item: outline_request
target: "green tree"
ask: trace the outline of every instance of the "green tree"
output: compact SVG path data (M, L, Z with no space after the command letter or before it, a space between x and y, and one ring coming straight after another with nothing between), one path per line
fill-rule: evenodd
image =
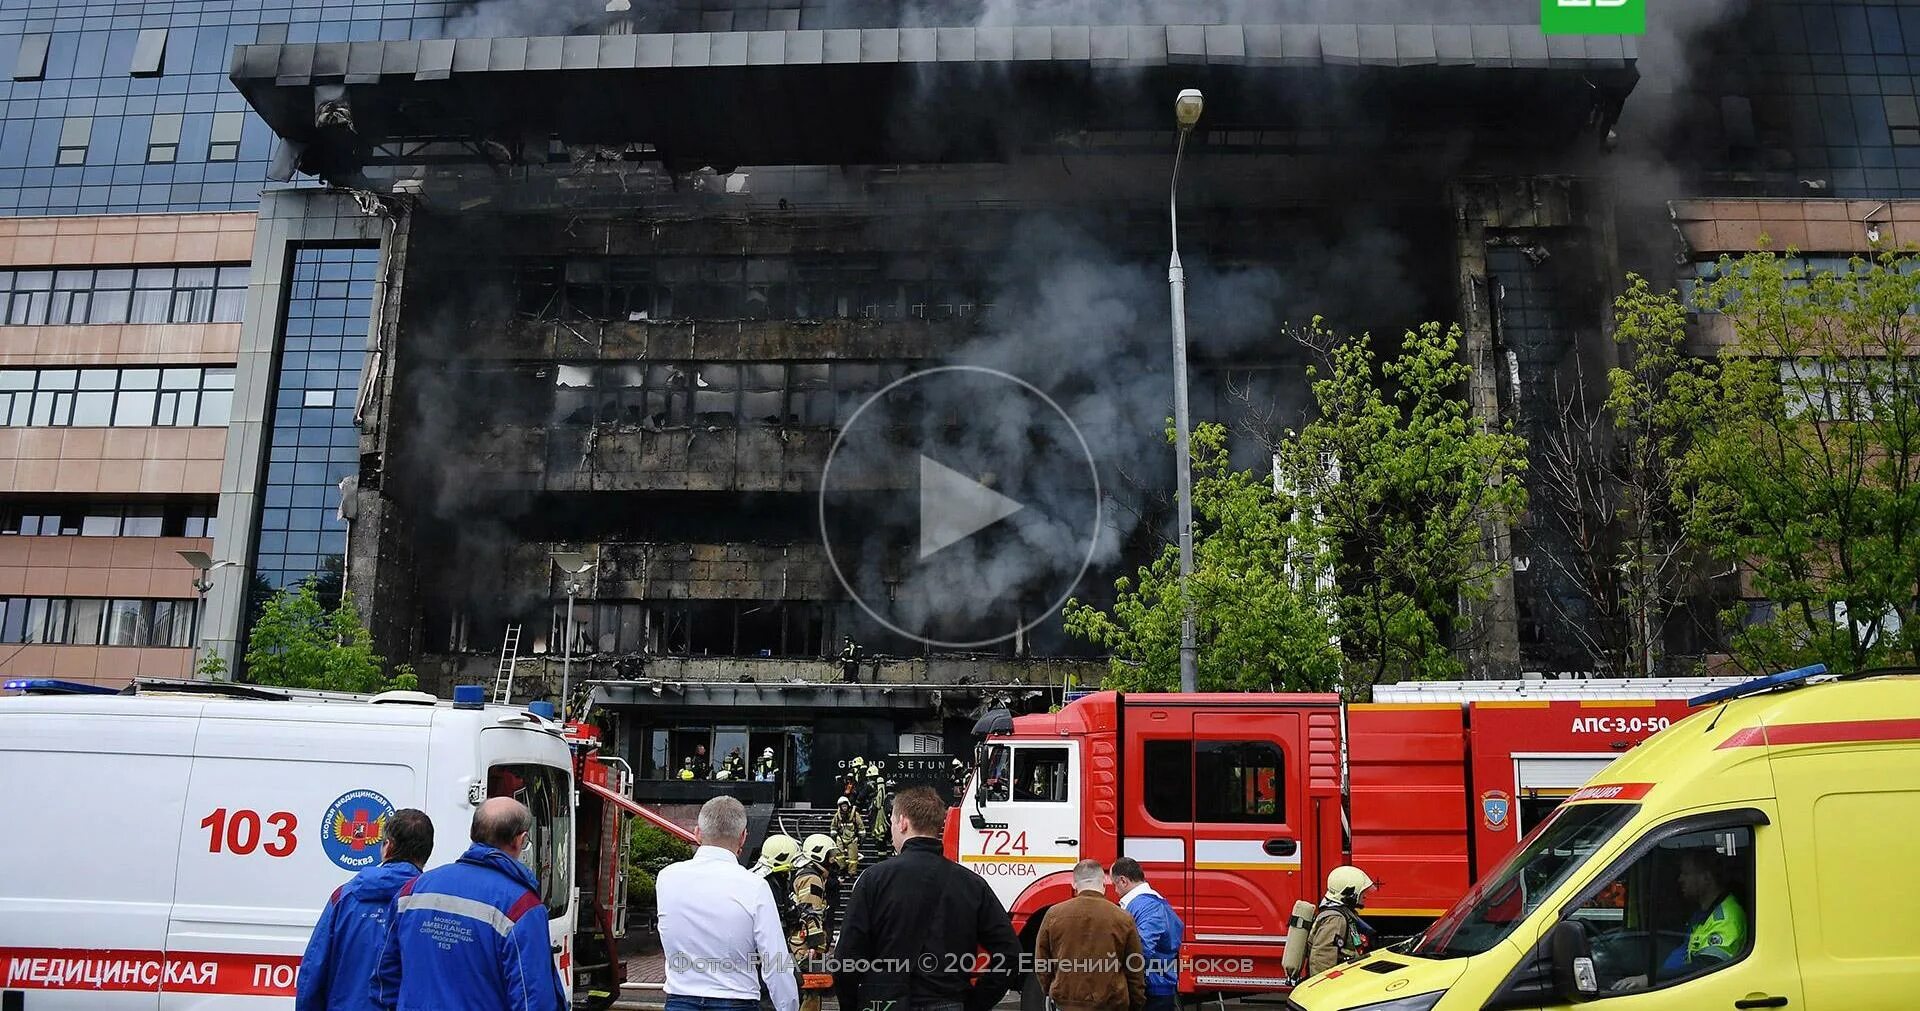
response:
M1205 422L1192 433L1195 562L1191 590L1197 618L1199 687L1211 691L1326 691L1337 683L1340 655L1332 638L1331 601L1317 578L1329 562L1320 524L1298 511L1294 497L1277 494L1270 475L1231 468L1226 428ZM1065 611L1066 630L1108 649L1112 655L1105 687L1130 691L1178 690L1182 607L1177 544L1168 544L1151 564L1116 582L1117 598L1111 613L1071 600Z
M1692 439L1670 455L1681 478L1689 534L1704 550L1749 567L1752 591L1770 603L1762 614L1730 613L1734 654L1748 668L1766 671L1818 660L1840 670L1920 660L1920 385L1920 259L1888 253L1871 260L1856 258L1842 271L1810 271L1790 251L1785 258L1764 252L1722 261L1698 294L1698 309L1721 316L1732 335L1713 365L1674 387Z
M1382 359L1369 335L1335 337L1316 319L1305 337L1311 345L1326 348L1327 366L1309 372L1318 417L1296 433L1287 433L1279 447L1279 464L1288 482L1325 525L1325 536L1338 547L1335 562L1338 640L1347 661L1344 688L1357 696L1379 683L1458 676L1464 668L1456 654L1467 646L1462 610L1489 598L1503 559L1493 557L1486 530L1515 522L1525 506L1526 443L1509 429L1489 431L1473 418L1464 393L1473 369L1459 358L1460 329L1432 322L1405 333L1393 353Z
M658 873L669 864L688 859L693 855L692 848L682 840L657 827L634 818L632 825L625 872L629 903L636 908L651 908L655 902L655 884Z
M251 630L245 659L247 676L253 682L270 686L363 693L417 688L417 678L408 670L390 678L384 673L385 659L373 652L369 635L349 594L332 610L327 609L310 581L277 592L264 603L261 614Z

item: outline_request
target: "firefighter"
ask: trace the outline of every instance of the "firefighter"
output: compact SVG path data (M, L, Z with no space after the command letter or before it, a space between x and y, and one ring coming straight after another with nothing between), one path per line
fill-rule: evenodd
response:
M746 777L746 767L744 759L739 748L731 749L720 769L715 776L716 780L743 781Z
M836 801L836 809L830 826L833 835L837 840L842 872L848 878L857 873L860 854L860 840L862 833L862 820L855 808L851 797L843 795Z
M770 783L775 782L778 771L774 748L766 747L757 761L754 768L754 781Z
M706 747L702 745L696 745L695 751L692 757L692 764L695 774L693 778L704 780L711 778L713 771Z
M950 760L950 773L952 780L953 795L957 800L964 791L969 771L966 765L958 757Z
M1356 961L1364 955L1375 933L1357 913L1364 906L1366 894L1378 886L1364 871L1352 866L1339 866L1329 873L1326 892L1310 929L1309 950L1305 973L1309 977L1341 964Z
M683 781L690 781L697 778L696 766L695 759L690 756L685 759L681 768L678 773L678 778Z
M889 841L888 783L877 763L868 765L867 770L868 781L872 791L870 803L872 814L872 835L876 840Z

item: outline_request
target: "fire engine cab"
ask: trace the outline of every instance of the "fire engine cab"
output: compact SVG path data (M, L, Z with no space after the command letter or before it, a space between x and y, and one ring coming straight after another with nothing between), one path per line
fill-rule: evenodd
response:
M1687 713L1686 699L1731 682L1719 678L1662 681L1530 681L1382 686L1373 704L1347 705L1332 694L1087 695L1048 715L989 715L972 778L949 823L949 854L991 883L1029 949L1046 910L1072 896L1071 869L1077 860L1133 857L1186 923L1181 983L1183 993L1273 991L1290 985L1281 962L1294 901L1318 902L1328 870L1352 862L1381 882L1364 915L1385 934L1411 933L1438 916L1519 843L1522 834L1610 761ZM1022 1006L1039 1009L1041 996L1030 978Z

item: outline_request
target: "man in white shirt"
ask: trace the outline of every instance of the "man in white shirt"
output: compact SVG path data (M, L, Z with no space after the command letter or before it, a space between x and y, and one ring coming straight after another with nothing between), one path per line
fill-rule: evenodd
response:
M773 895L767 883L739 864L738 855L746 838L746 812L738 800L723 796L707 801L698 817L700 846L691 859L665 867L656 878L658 925L666 962L666 1011L757 1011L763 977L776 1011L798 1011L798 988Z

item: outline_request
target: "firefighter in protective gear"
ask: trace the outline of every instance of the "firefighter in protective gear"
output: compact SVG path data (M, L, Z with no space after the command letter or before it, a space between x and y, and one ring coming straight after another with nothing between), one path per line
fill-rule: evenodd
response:
M831 872L830 862L836 847L834 841L823 833L809 836L792 866L787 906L791 911L791 920L787 923L789 948L806 984L809 975L821 975L811 971L810 964L827 956L831 947L827 926L829 903L828 878ZM819 1011L825 989L802 986L800 1011Z
M838 800L830 828L837 841L842 873L850 877L858 871L862 830L862 820L851 798L843 795Z
M1329 873L1326 892L1310 929L1309 950L1305 973L1309 978L1337 965L1359 960L1365 953L1375 932L1357 914L1364 905L1366 894L1378 886L1364 871L1352 866L1340 866Z
M887 781L878 765L869 765L867 771L869 782L872 788L872 834L875 839L887 842L890 838Z
M683 763L683 765L677 774L679 779L683 781L690 781L697 778L695 763L694 758L688 757Z
M778 771L775 759L775 753L773 747L766 747L755 764L754 771L754 782L774 782Z

